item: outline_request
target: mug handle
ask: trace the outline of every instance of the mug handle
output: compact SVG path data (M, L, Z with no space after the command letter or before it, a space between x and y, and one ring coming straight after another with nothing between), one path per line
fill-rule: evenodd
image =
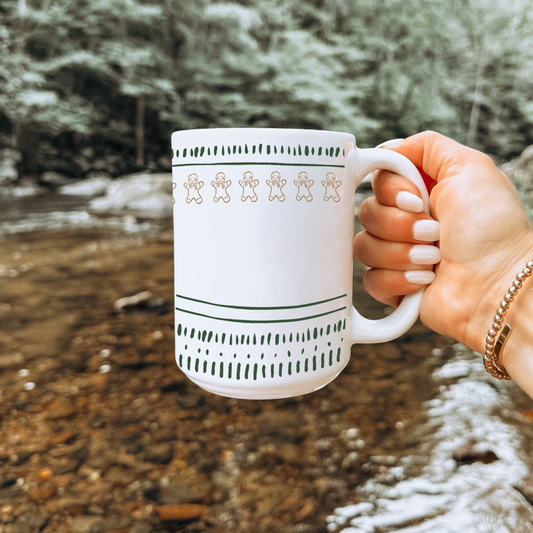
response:
M418 317L424 289L413 294L406 295L398 307L390 315L378 320L365 319L353 306L351 325L352 344L357 343L371 343L386 342L398 337L407 331L415 322ZM354 148L348 153L346 161L346 169L351 172L354 179L355 188L369 172L382 169L387 170L401 175L408 179L417 186L424 204L424 212L429 213L429 195L423 179L414 164L407 158L400 154L387 149L377 148L362 149Z

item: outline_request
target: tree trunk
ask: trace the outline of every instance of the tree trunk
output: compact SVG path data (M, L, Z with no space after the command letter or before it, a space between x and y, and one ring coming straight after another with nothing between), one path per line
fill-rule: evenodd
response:
M13 125L13 145L22 154L22 160L20 164L21 175L28 177L37 177L37 167L35 153L35 145L36 147L35 137L32 133L29 126L16 121Z
M22 53L24 46L25 38L24 40L24 35L26 28L26 23L27 5L26 0L18 0L18 6L20 21L19 31L20 30L18 49L18 53Z
M136 165L141 168L144 167L144 133L145 135L144 126L145 104L145 97L146 96L142 95L137 98L136 115Z
M476 70L475 81L472 106L471 110L468 130L466 144L471 147L475 147L479 126L480 109L483 97L482 90L483 74L485 67L485 46L483 41L480 45L480 51Z

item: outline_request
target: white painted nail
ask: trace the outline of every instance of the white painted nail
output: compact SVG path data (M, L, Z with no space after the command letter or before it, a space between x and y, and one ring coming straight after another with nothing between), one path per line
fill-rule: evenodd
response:
M398 193L396 199L396 203L397 207L405 211L417 213L422 212L424 208L424 205L422 199L415 195L406 191L402 191Z
M395 138L397 139L392 139L384 142L376 146L376 148L391 147L401 144L404 140L403 138Z
M438 221L432 220L418 220L413 226L413 235L414 239L421 241L438 241L440 237L440 225Z
M442 257L440 249L435 246L429 245L414 245L411 249L409 253L409 258L412 263L418 265L431 265L440 262Z
M436 276L433 271L422 270L420 271L409 271L405 272L405 277L408 282L413 284L422 285L426 285L430 284L435 280Z

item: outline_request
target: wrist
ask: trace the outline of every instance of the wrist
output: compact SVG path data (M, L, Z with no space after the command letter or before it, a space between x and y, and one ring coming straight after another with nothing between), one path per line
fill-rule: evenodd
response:
M487 276L485 286L489 288L484 294L472 319L471 325L475 327L476 332L474 344L470 347L484 354L487 334L489 329L496 320L499 310L504 309L501 325L509 324L512 328L514 317L521 312L522 303L533 286L533 277L523 279L521 286L511 288L516 282L517 276L526 266L528 262L533 260L533 231L516 240L514 249L508 248L502 257L492 257L492 277ZM510 293L510 288L513 296L509 304L504 301ZM495 334L496 340L501 332L501 329Z
M527 264L522 263L523 267L519 269L516 275L507 286L505 294L499 301L499 307L493 318L493 322L486 338L486 342L484 358L485 367L490 374L499 379L512 379L533 398L533 338L531 334L533 330L533 300L529 291L533 288L531 281L533 270L533 261L531 257Z
M509 375L527 394L533 398L533 294L530 292L533 287L533 276L527 280L527 286L523 287L523 292L510 307L508 315L504 320L506 324L508 323L512 328L506 344L500 355L500 359L501 363Z

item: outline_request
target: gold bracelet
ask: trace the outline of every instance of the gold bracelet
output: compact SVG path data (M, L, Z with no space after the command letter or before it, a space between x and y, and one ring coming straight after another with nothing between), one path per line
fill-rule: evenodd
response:
M504 297L494 318L492 326L487 333L484 358L484 365L486 370L494 377L498 379L509 380L511 379L501 361L501 353L512 331L511 326L507 324L502 325L503 318L518 292L522 287L523 282L533 274L533 261L529 261L524 269L518 274ZM499 331L500 333L497 339L495 338Z

